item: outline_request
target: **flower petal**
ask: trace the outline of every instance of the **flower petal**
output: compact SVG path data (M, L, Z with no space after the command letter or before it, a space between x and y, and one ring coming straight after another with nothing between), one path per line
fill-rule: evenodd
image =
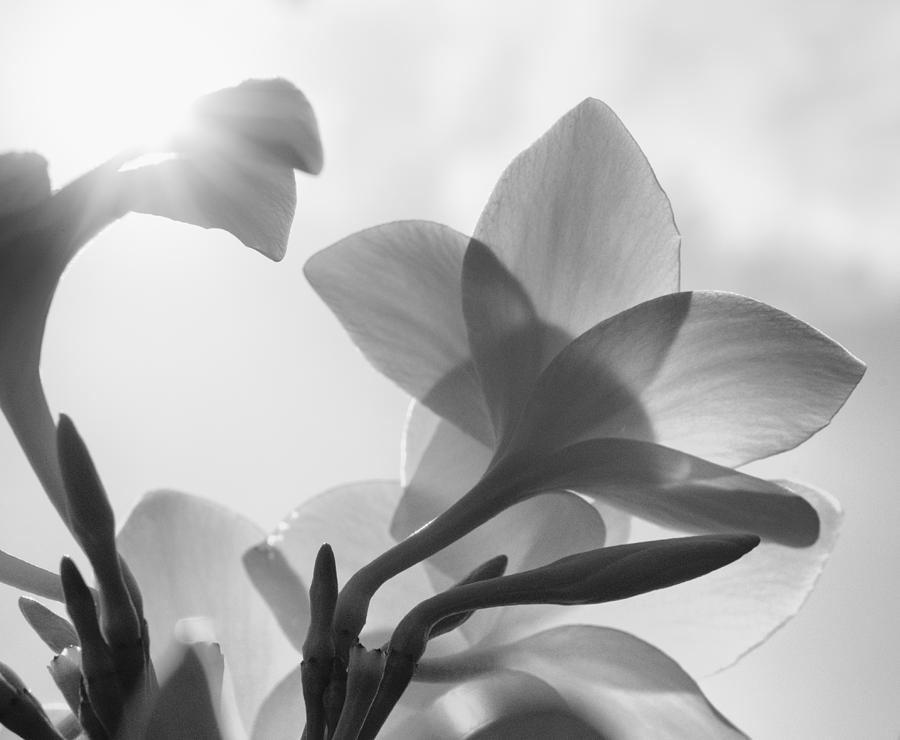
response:
M560 327L574 337L604 319L636 303L678 289L679 239L668 201L640 149L614 113L600 101L587 99L560 119L546 134L521 154L509 165L492 193L473 236L491 248L521 284L543 322Z
M807 547L815 543L820 533L819 521L815 510L805 499L778 485L656 444L629 439L601 438L583 441L547 455L533 455L527 452L510 458L493 468L478 485L485 493L513 500L550 490L572 489L660 525L695 533L754 533L765 539L796 547Z
M841 515L836 501L823 492L788 481L777 481L780 485L804 497L817 510L821 529L820 537L813 546L799 549L764 541L755 550L724 569L676 587L602 605L558 609L553 624L592 623L627 629L670 654L694 676L708 675L730 665L770 636L798 611L812 590L835 544Z
M727 293L699 292L674 294L643 303L590 329L563 350L541 376L516 432L514 447L537 446L548 450L591 436L615 436L652 440L732 467L794 447L827 424L859 381L863 365L839 345L794 317L751 299Z
M240 712L245 725L249 727L261 702L275 684L295 665L296 655L263 600L255 590L242 566L241 555L264 537L264 532L247 519L211 501L173 492L155 492L144 497L130 515L117 538L118 548L133 572L143 592L145 615L150 626L152 652L157 655L171 643L175 624L182 619L196 617L211 621L215 640L220 643L233 679Z
M0 219L38 205L49 197L51 192L47 161L39 154L32 152L8 152L0 155ZM0 241L3 241L6 223L0 222Z
M460 296L462 261L469 238L445 226L423 221L406 221L386 224L359 232L314 255L304 267L307 278L373 365L425 405L482 441L491 442L492 432L471 361Z
M323 156L318 127L312 107L301 91L285 79L251 79L233 87L220 90L202 97L194 104L192 112L199 129L198 133L204 140L198 143L206 145L211 134L216 145L215 133L225 136L225 146L248 145L259 150L271 159L312 174L317 174L322 170Z
M0 550L0 583L4 583L20 590L45 598L63 602L64 598L60 578L57 574L18 558Z
M641 740L648 737L698 739L742 738L746 737L713 707L690 676L674 661L655 647L625 632L593 626L570 626L548 630L520 641L487 650L474 649L466 653L427 663L442 665L447 672L516 670L528 673L554 687L579 717L584 718L601 736L625 740Z
M262 703L252 726L251 740L297 740L305 724L306 718L302 695L301 674L299 664L276 685Z
M388 524L401 494L399 483L386 481L369 481L337 487L306 501L288 515L268 538L268 544L279 549L304 582L311 583L313 564L320 546L326 542L333 547L339 583L343 583L360 568L395 544L388 530ZM365 631L360 636L365 647L378 647L370 642L368 636L375 632L391 631L409 609L434 593L423 568L416 565L385 584L371 602Z
M529 674L516 671L499 671L494 674L468 682L448 692L423 711L409 718L392 732L384 733L385 740L400 740L413 737L428 738L432 740L525 740L529 738L569 738L573 740L597 740L597 733L576 716L558 692L548 684Z
M277 261L284 256L296 205L296 188L293 171L289 166L241 156L213 152L194 152L189 155L121 172L121 184L129 210L162 216L207 228L219 228L229 231L246 245Z

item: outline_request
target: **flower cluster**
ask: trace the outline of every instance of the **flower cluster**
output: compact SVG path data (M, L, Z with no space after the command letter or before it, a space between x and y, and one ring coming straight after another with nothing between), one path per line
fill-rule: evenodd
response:
M840 510L828 495L793 482L760 480L735 468L798 445L829 422L862 376L863 365L837 344L792 316L748 298L724 293L679 292L679 238L668 201L639 148L613 113L596 100L582 102L512 163L499 182L471 238L434 222L395 222L360 232L318 253L307 263L306 276L374 366L415 397L404 432L402 480L347 484L303 503L267 536L256 525L212 502L173 492L151 493L139 503L115 538L111 510L85 448L69 420L52 421L37 375L42 329L57 279L75 251L109 221L135 209L225 229L276 260L283 254L294 205L293 168L317 172L322 162L315 121L303 96L284 81L253 81L206 97L198 106L198 128L172 141L172 160L123 171L127 153L51 196L42 159L21 154L0 161L6 212L0 224L4 289L0 304L0 403L51 499L85 551L98 579L94 594L68 560L56 576L2 553L0 580L66 605L72 624L33 601L23 601L23 613L56 654L52 671L71 709L55 726L9 670L0 679L0 722L24 737L220 737L247 733L256 740L347 738L602 737L742 737L689 677L727 667L791 617L809 593L834 543ZM175 636L194 643L159 684L153 667ZM665 528L661 540L631 541L632 517Z

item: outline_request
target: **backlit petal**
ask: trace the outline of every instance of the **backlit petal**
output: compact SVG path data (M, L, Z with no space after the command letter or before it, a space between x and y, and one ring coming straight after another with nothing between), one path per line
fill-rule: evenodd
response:
M754 550L728 567L687 583L620 601L601 605L558 608L553 623L593 623L626 629L664 650L695 676L708 675L728 666L766 639L797 612L811 592L836 542L841 515L836 501L823 492L788 481L778 481L781 485L808 500L818 513L821 534L815 544L806 548L793 548L764 541Z
M424 404L482 441L490 442L492 434L471 362L460 296L462 261L469 238L448 227L424 221L405 221L381 225L352 235L313 256L304 267L307 278L373 365Z
M547 683L560 693L578 716L583 718L603 737L619 740L642 740L646 738L682 738L686 740L740 738L745 737L710 704L694 681L677 663L655 647L627 633L605 628L581 625L551 629L517 642L483 651L475 650L439 661L446 668L455 668L459 671L486 672L513 670L529 673Z
M296 663L297 657L269 609L252 584L242 565L241 555L266 536L261 528L239 515L211 501L173 492L155 492L144 497L130 515L117 538L119 548L134 574L143 592L145 614L150 628L152 653L158 656L172 641L173 629L179 620L193 618L208 620L216 642L220 643L235 686L236 698L245 727L250 727L260 704L271 689Z
M640 149L614 113L600 101L587 99L567 114L509 165L494 190L473 235L492 249L522 285L542 320L576 336L596 323L636 303L677 290L679 238L668 201Z
M0 154L0 219L18 212L36 206L50 196L50 184L47 161L39 154L32 152L10 152ZM4 223L0 220L0 243L4 240Z
M276 685L262 703L253 725L250 740L298 740L306 719L302 690L299 664Z
M786 313L747 298L727 293L700 292L674 294L641 304L594 327L567 346L540 377L512 446L537 446L548 450L591 436L617 436L656 441L723 464L738 465L794 447L828 423L860 379L864 368L860 362L832 340Z

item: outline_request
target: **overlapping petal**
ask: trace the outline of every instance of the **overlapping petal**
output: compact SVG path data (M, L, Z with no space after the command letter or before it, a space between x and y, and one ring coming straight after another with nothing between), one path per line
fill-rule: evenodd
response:
M539 379L509 446L554 449L588 437L615 436L656 441L725 465L736 466L792 448L827 424L859 381L865 367L839 345L797 318L751 299L729 293L695 292L672 294L640 304L593 327L568 345L553 361Z
M674 661L655 647L627 633L607 628L581 625L551 629L513 643L473 649L466 653L426 662L420 670L454 676L489 674L497 671L514 670L531 674L550 685L563 696L575 714L589 724L600 736L639 740L650 737L697 739L741 738L746 737L713 707L690 676Z
M210 501L174 492L156 492L146 496L131 513L117 537L119 550L130 566L143 592L145 615L150 626L152 650L155 656L171 642L174 628L181 620L195 618L208 623L225 656L226 663L231 673L240 712L245 727L250 727L263 700L278 681L286 675L296 662L295 652L242 567L241 555L266 536L260 528L238 514Z
M470 357L460 295L462 260L470 239L448 227L426 221L405 221L381 225L352 235L313 256L305 266L305 274L315 290L329 306L371 363L379 370L434 411L488 444L493 436Z

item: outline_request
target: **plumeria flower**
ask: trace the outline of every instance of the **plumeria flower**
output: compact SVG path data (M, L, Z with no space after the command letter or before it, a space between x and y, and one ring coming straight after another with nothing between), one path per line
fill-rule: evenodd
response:
M679 292L679 238L667 199L640 150L615 115L599 101L587 100L569 113L511 164L496 186L471 239L445 226L421 221L391 223L355 234L312 257L306 275L372 363L417 399L405 432L405 494L391 527L400 544L355 574L338 599L335 627L345 650L366 620L367 603L379 586L398 572L446 547L434 560L451 583L521 534L491 517L530 497L557 492L534 500L544 529L533 541L559 536L555 521L564 500L577 509L587 497L603 514L590 519L594 540L614 544L627 540L630 515L686 532L754 532L764 544L733 567L681 587L611 605L532 609L522 629L528 632L538 623L619 625L663 648L692 671L711 672L732 663L795 613L815 581L834 542L840 511L830 496L795 483L764 481L734 470L740 465L792 448L826 425L861 378L863 365L833 341L792 316L743 296L711 292Z
M55 426L41 385L39 370L42 338L49 308L59 279L72 258L103 228L131 211L155 214L201 226L226 229L248 246L277 261L284 255L296 202L294 168L316 174L322 167L322 153L315 116L304 95L286 80L248 80L238 86L214 92L196 101L190 123L155 148L126 151L52 193L45 160L35 153L11 153L0 156L0 406L55 507L64 515L64 493L55 456ZM146 165L144 155L151 155L164 160Z

